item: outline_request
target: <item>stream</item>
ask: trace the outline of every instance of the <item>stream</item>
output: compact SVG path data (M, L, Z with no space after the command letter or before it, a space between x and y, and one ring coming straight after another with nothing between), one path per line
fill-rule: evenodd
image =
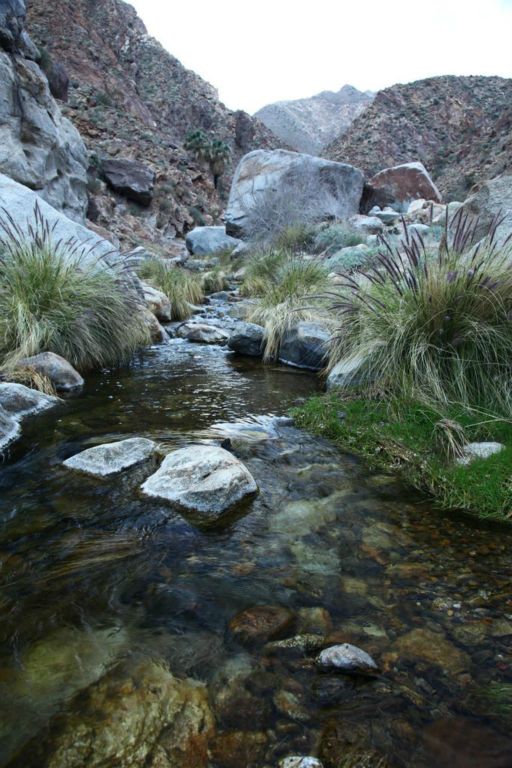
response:
M84 693L120 662L135 668L155 660L175 676L204 682L216 724L209 764L218 768L273 768L286 755L318 755L326 768L346 766L429 766L496 768L512 766L512 661L511 532L460 516L441 514L389 476L371 473L357 460L281 418L296 403L321 389L313 374L237 356L224 347L174 340L141 352L128 367L89 375L83 393L24 423L23 438L13 445L0 471L0 766L29 766L26 747L38 742L37 766L110 766L118 763L53 759L54 725L72 716L75 729L88 704ZM232 438L233 451L251 469L260 494L213 528L203 530L164 503L143 497L137 489L151 470L140 467L104 481L64 469L62 461L87 447L133 435L156 439L165 451L199 442L220 442L214 424L243 420L249 437ZM234 616L255 606L274 606L291 617L288 635L321 634L332 643L349 642L370 653L381 667L378 676L360 678L319 672L308 649L295 653L241 640L229 628ZM146 766L175 765L147 758ZM178 766L202 766L198 757Z

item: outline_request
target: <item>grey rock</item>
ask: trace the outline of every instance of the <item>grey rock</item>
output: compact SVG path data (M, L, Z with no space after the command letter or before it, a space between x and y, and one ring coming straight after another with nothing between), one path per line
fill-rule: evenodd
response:
M383 208L389 206L399 211L407 211L411 201L421 199L430 200L436 202L442 202L442 197L423 164L419 162L411 162L382 170L369 180L365 188L363 199L363 210L369 210L376 206Z
M256 150L244 156L237 167L232 185L225 217L227 234L250 239L255 227L264 226L268 229L294 221L319 221L331 218L345 219L359 211L364 179L362 172L352 166L306 155L282 150Z
M153 197L153 191L155 179L155 172L141 163L136 161L119 158L113 159L103 160L102 165L102 173L104 178L107 183L114 191L139 204L146 207L150 205Z
M264 646L264 652L271 655L280 655L285 656L302 655L306 653L320 650L325 644L325 636L316 634L301 634L282 640L275 641L268 643Z
M279 768L323 768L323 764L316 758L309 756L288 756L279 761Z
M501 222L496 233L496 239L498 243L502 243L512 231L512 174L506 174L489 181L482 183L472 195L466 199L463 205L463 211L471 216L479 219L476 234L476 238L483 238L487 233L493 219L499 215Z
M23 368L29 368L42 375L48 378L57 391L70 391L77 390L83 387L85 381L82 377L69 362L59 355L52 352L44 352L37 355L22 359L18 365Z
M0 406L9 414L18 419L45 410L59 402L57 398L45 394L38 391L17 383L5 382L0 382Z
M176 450L167 456L158 471L149 478L141 487L142 492L149 496L161 499L179 507L200 514L204 522L214 521L224 512L248 496L256 493L258 489L255 480L244 464L227 451L217 446L197 445Z
M327 390L331 390L337 388L343 388L349 386L356 386L360 384L362 379L360 374L366 358L357 355L357 357L349 358L339 361L332 369L329 373L326 383Z
M186 237L186 245L189 252L193 255L197 255L201 256L220 252L229 251L233 252L238 246L243 245L242 241L227 235L225 227L221 226L204 226L197 227L189 232Z
M302 321L285 333L279 351L279 361L284 364L315 371L321 370L325 366L327 358L327 343L330 338L330 333L325 327L317 323Z
M263 354L264 328L256 324L242 322L236 325L234 333L230 337L228 343L228 347L235 352L244 355L256 357L261 357Z
M11 53L19 51L26 13L26 9L24 0L0 0L0 46Z
M361 649L348 643L332 646L321 651L317 659L317 664L322 669L329 670L337 670L342 672L355 673L361 673L374 672L378 670L378 666L371 656Z
M416 233L423 237L429 234L430 228L427 224L416 223L410 224L407 228L411 234Z
M384 225L380 218L376 216L359 215L360 214L350 217L349 221L350 227L361 233L369 235L382 233L384 230Z
M0 405L0 452L4 450L9 444L19 437L21 430L19 420L9 413Z
M486 459L493 455L500 453L505 447L504 445L498 442L474 442L468 444L465 446L463 455L457 459L457 463L461 465L468 465L473 461L477 459Z
M400 216L399 212L392 210L385 210L383 211L379 210L372 215L379 219L383 224L387 226L395 224L399 220Z
M149 309L158 320L165 323L171 322L172 318L172 310L171 303L166 294L150 285L143 282L141 283L144 295L144 299Z
M84 222L87 208L87 176L88 158L87 151L78 131L62 114L50 92L47 79L36 62L17 56L12 56L0 49L0 173L36 191L39 196L73 220ZM6 208L6 202L0 194L0 205Z
M216 326L200 323L187 322L183 324L178 328L177 333L178 337L186 339L190 342L208 344L226 344L230 338L230 334L221 328Z
M92 447L73 456L62 463L68 468L82 472L97 477L107 477L139 464L151 458L155 453L157 445L154 441L143 438L130 438L123 440Z

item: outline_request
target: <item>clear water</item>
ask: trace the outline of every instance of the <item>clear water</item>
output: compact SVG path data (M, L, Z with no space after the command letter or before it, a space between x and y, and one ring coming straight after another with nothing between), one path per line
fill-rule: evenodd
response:
M138 489L147 467L101 483L63 469L62 460L88 446L136 434L159 440L166 448L212 439L210 428L215 422L285 413L295 401L318 390L318 380L308 374L234 357L223 348L175 342L146 351L128 368L89 376L84 394L26 423L22 438L0 469L0 766L8 766L31 738L42 736L53 717L81 707L78 695L121 659L144 656L163 660L176 675L206 681L219 733L256 730L264 735L265 749L251 766L275 766L282 755L320 753L327 768L340 766L347 749L361 752L360 766L371 749L393 765L512 766L508 737L510 726L510 688L496 702L496 683L512 685L511 533L435 512L426 502L411 497L391 478L372 475L354 459L288 425L279 425L273 439L238 446L237 450L259 483L260 495L214 530L201 530L167 506L140 496ZM291 657L269 656L259 647L244 648L231 636L227 625L236 613L257 604L289 607L296 616L320 615L333 641L349 641L372 653L383 673L368 681L318 673L308 652ZM242 688L260 701L258 718L244 702L226 708L226 690L233 668L241 674ZM283 702L282 692L293 692L295 709Z

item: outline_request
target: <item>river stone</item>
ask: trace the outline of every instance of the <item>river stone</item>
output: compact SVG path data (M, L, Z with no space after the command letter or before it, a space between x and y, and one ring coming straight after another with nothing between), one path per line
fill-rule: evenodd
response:
M325 636L317 634L301 634L288 638L271 642L265 645L263 650L265 654L287 656L302 655L306 653L320 650L325 644Z
M267 227L273 227L269 217L275 218L276 227L286 219L289 223L299 217L301 221L319 221L331 219L345 219L358 212L365 178L360 170L349 165L303 154L279 150L256 150L242 157L234 175L225 217L227 234L249 240L256 222L263 218Z
M19 422L13 415L9 413L0 405L0 452L2 451L19 436L21 431Z
M243 355L258 357L263 356L264 336L264 327L253 323L244 322L237 324L234 331L230 337L228 343L228 347L233 351Z
M389 206L399 211L407 210L411 201L421 198L441 203L442 199L441 195L424 166L421 162L411 162L382 170L370 179L366 184L362 204L363 210L369 210L375 206L384 207Z
M201 323L193 323L191 322L182 324L177 331L178 336L194 343L215 344L226 344L230 337L230 333L219 327Z
M330 333L325 327L317 323L304 321L296 324L284 334L279 351L279 361L284 364L315 371L321 370L327 362L327 352L326 345L330 338Z
M107 183L114 191L139 204L146 207L150 205L152 200L155 177L154 171L139 162L131 160L119 158L103 160L102 165L102 173L104 178Z
M40 412L58 403L58 399L17 383L5 382L0 382L0 407L14 418L17 419Z
M467 655L446 639L444 635L427 629L417 628L397 639L393 646L393 650L403 659L420 660L430 664L439 666L449 673L455 674L467 670L471 664Z
M366 358L359 355L357 356L340 360L330 371L326 381L326 387L328 391L337 388L344 388L350 386L358 386L362 381L362 375L357 373L361 371Z
M226 234L226 230L224 226L204 226L197 227L189 232L186 237L186 246L189 252L193 255L207 255L220 252L233 252L239 245L243 245L241 240Z
M317 663L320 668L326 670L336 670L349 673L363 673L374 672L378 670L378 666L371 656L361 649L348 643L332 646L322 651L317 658Z
M19 361L18 367L25 368L29 368L49 379L49 380L56 390L67 392L77 390L82 388L84 384L84 379L66 359L56 353L50 352L43 352L36 355L25 358Z
M205 686L190 679L178 680L162 665L150 660L134 663L132 659L128 664L119 666L90 687L66 708L65 713L51 722L48 734L33 740L20 757L19 765L28 768L101 768L114 765L126 768L205 768L208 764L207 742L213 733L214 725Z
M252 767L262 764L267 747L267 736L263 732L240 731L226 731L218 734L211 742L210 749L212 764L215 768L241 768Z
M498 442L475 442L467 444L464 448L463 455L455 460L459 465L468 465L477 459L486 459L503 451L505 447L504 445Z
M289 756L279 761L279 768L323 768L323 764L316 758L309 756Z
M115 474L148 460L156 451L156 442L143 438L128 438L128 439L92 447L67 459L63 463L67 468L79 471L98 477L105 477Z
M224 512L245 498L257 492L258 488L254 479L243 463L229 452L220 447L208 445L195 445L173 451L166 457L158 471L148 478L141 488L142 492L149 496L163 500L201 515L205 522L215 520Z
M146 283L141 282L141 286L144 294L144 299L149 309L156 318L161 322L168 323L172 321L172 314L171 303L167 295L161 291Z
M286 636L293 628L295 620L294 614L287 607L273 605L255 606L244 610L233 617L229 624L230 633L241 643L245 645L254 645L263 644Z
M512 740L509 735L501 734L475 719L465 718L460 716L435 721L427 726L422 733L428 765L436 766L436 768L509 768L512 764Z

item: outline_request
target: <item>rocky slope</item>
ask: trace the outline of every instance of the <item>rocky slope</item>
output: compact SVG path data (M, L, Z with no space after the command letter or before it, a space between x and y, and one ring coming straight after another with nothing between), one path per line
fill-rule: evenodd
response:
M352 163L371 175L383 168L410 161L421 161L428 168L441 192L449 198L464 199L470 188L481 180L494 177L512 168L512 80L495 77L464 77L447 76L428 79L405 85L396 85L379 92L373 102L354 122L348 131L327 148L325 156L331 159Z
M88 161L86 149L77 130L62 114L50 92L47 79L37 62L38 51L24 29L25 17L25 5L19 0L0 0L0 172L38 192L46 201L73 219L83 222L87 206L87 171Z
M28 12L29 31L42 52L48 72L64 69L70 79L68 99L62 109L79 130L97 163L103 157L129 158L147 164L156 174L153 202L147 211L108 192L101 181L92 177L89 188L91 199L89 215L93 220L117 234L123 245L170 244L176 234L182 234L199 222L210 223L222 210L221 200L215 191L208 169L194 162L183 149L183 141L191 130L200 129L228 143L232 152L231 162L221 185L221 194L227 190L231 169L243 154L255 148L276 146L280 143L261 123L242 112L231 112L220 103L215 89L181 64L150 36L133 8L120 0L55 0L50 4L43 0L30 0ZM65 97L67 88L59 94Z
M370 92L362 92L349 85L345 85L338 92L324 91L312 97L290 101L282 101L267 105L255 113L256 117L287 145L297 151L316 155L337 137L344 134L355 119L374 98L374 94Z

